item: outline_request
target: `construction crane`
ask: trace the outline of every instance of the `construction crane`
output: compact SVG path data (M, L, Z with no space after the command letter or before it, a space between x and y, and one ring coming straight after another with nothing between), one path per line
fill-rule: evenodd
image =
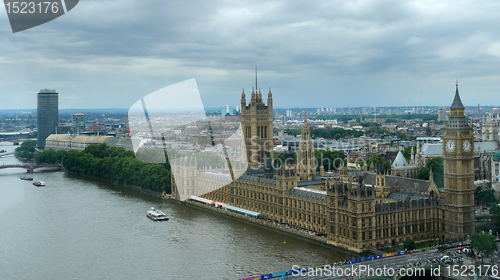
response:
M127 114L126 109L124 109L125 119L127 130L127 135L130 139L130 130L129 125L128 118Z

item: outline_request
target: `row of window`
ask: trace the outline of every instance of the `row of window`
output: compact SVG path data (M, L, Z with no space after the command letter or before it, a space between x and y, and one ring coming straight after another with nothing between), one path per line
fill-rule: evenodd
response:
M427 223L421 223L417 225L410 225L397 227L385 228L386 229L375 230L375 237L376 239L394 236L399 236L407 234L443 230L439 228L439 223L433 223L429 222ZM357 231L352 231L345 227L339 227L339 236L348 238L357 239ZM361 232L361 240L368 240L372 239L373 235L372 236L373 230L368 230ZM336 225L332 225L330 231L334 233L336 229Z

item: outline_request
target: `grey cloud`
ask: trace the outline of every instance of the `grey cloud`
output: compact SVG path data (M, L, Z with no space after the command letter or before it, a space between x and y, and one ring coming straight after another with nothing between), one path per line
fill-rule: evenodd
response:
M494 3L454 2L445 3L406 1L280 1L266 2L244 1L121 1L82 1L67 15L44 25L16 34L1 31L0 69L3 79L0 83L4 89L2 96L18 91L28 101L42 87L54 87L69 97L61 102L61 107L127 107L140 96L182 80L196 78L206 105L213 106L228 103L237 103L241 89L253 86L253 69L258 64L263 88L273 87L277 106L330 106L378 105L445 105L449 103L447 94L456 76L480 93L474 96L482 103L496 102L494 93L499 89L493 77L499 77L500 37L497 28L499 5ZM299 100L304 91L313 91L315 97L305 101ZM25 100L0 106L23 108ZM443 97L430 99L437 92L443 93ZM354 100L344 96L360 96Z

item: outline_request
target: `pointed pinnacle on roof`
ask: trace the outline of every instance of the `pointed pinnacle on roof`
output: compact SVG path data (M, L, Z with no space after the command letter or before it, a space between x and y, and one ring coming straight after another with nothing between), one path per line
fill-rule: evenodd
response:
M462 103L459 95L458 86L458 79L456 82L456 90L454 99L452 104L450 108L459 108L464 109L463 103Z

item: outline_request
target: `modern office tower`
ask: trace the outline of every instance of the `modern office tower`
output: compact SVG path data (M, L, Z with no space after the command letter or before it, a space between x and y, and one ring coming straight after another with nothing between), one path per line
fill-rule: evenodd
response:
M38 149L44 149L45 145L45 141L47 137L51 134L57 133L58 119L58 93L54 90L45 89L39 91L37 98L37 119Z
M438 119L439 123L441 121L445 121L447 120L447 116L446 109L444 108L440 108L438 111Z
M72 125L73 133L77 135L82 134L80 133L85 132L85 128L86 122L84 113L78 112L72 115Z

